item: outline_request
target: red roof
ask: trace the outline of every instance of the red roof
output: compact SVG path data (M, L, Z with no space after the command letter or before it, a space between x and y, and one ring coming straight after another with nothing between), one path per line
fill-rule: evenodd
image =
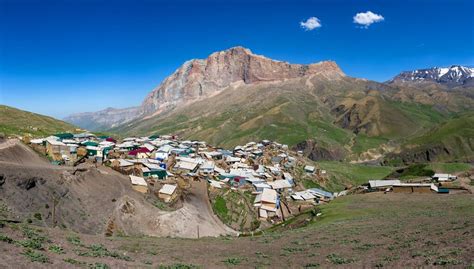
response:
M105 141L116 143L117 142L114 138L110 137L109 137L105 139L107 140Z
M149 153L150 151L146 148L139 148L134 150L133 150L128 153L128 155L132 155L134 156L138 154L139 153Z

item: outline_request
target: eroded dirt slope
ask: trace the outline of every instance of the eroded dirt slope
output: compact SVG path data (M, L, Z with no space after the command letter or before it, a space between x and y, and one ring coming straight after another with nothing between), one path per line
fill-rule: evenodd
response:
M104 234L112 229L114 233L129 235L147 235L181 237L197 237L198 229L200 236L216 236L233 232L215 218L208 204L205 182L199 183L194 183L188 194L184 199L182 208L172 212L160 210L145 199L145 196L133 190L127 177L106 167L96 167L84 164L75 168L68 167L54 166L18 141L8 140L0 144L0 203L7 208L2 215L9 219L22 221L27 220L34 224L51 227L56 226L70 229L77 232L91 234Z

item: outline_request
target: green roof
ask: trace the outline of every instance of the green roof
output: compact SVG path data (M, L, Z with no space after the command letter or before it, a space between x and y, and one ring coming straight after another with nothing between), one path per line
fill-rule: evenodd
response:
M82 145L89 146L98 146L99 144L99 143L92 141L87 141L81 144L84 144Z
M55 136L62 140L63 139L70 139L74 138L74 135L71 133L57 133L59 134L54 134L54 136Z

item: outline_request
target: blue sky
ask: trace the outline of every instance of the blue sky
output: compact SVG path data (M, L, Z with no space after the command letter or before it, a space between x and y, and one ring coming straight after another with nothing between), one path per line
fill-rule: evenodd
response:
M381 81L386 81L401 71L434 66L447 66L453 64L474 65L474 1L377 1L373 0L355 1L153 1L106 1L78 0L48 1L0 0L0 103L39 113L61 118L71 113L98 110L108 107L124 107L138 105L151 90L185 61L194 58L204 58L210 53L238 45L250 48L255 53L294 63L310 63L325 60L335 60L347 75ZM384 18L367 26L354 23L354 15L369 11ZM314 16L320 26L312 30L304 29L300 24Z

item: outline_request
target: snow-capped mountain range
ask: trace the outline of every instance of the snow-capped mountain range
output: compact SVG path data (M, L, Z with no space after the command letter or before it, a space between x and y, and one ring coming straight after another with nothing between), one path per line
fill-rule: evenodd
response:
M426 69L421 69L410 71L406 71L401 73L394 78L391 82L435 82L448 85L449 86L453 86L474 85L474 68L457 65L452 65L452 66L443 68L437 67Z

